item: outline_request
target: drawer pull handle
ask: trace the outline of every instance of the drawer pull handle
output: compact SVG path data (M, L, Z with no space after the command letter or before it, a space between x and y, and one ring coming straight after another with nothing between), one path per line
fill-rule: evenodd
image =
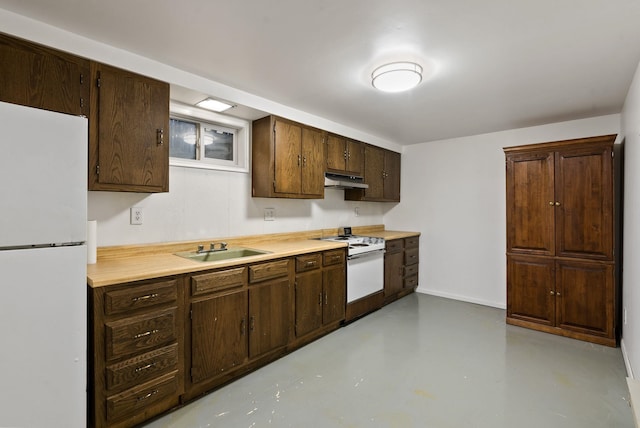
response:
M151 363L150 363L144 366L139 367L135 369L135 372L138 373L151 368L155 366L155 362Z
M160 391L158 390L157 389L150 392L143 396L137 398L137 401L142 401L147 399L155 395Z
M134 339L138 339L143 337L158 333L160 330L155 329L153 330L142 333L136 334L134 337Z
M132 301L135 302L142 301L158 297L158 293L154 293L146 295L132 298Z
M306 264L307 267L310 267L315 266L316 262L314 261L307 261Z
M325 306L328 306L328 295L326 291L324 294L324 295Z

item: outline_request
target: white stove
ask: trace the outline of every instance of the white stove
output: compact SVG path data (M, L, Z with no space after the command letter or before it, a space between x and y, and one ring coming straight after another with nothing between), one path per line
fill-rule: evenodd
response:
M326 240L340 242L347 242L349 246L347 253L348 257L350 257L370 252L384 250L385 248L385 242L384 238L373 237L354 235L340 235L336 236L323 238L321 239Z
M353 235L340 235L321 239L325 240L348 243L347 256L347 304L355 301L383 291L384 281L384 262L385 242L384 238Z

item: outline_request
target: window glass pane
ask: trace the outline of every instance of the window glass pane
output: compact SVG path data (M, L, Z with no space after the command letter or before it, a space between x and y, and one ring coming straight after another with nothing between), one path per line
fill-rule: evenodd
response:
M232 133L223 131L208 127L204 127L203 138L203 142L205 150L205 158L225 160L234 161L234 134Z
M173 118L170 121L170 156L173 157L188 159L196 159L197 126L198 124Z

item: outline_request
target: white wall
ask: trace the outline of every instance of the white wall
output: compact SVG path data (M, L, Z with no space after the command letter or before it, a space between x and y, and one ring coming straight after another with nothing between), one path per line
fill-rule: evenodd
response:
M620 132L620 115L610 115L594 118L426 143L405 147L402 158L402 203L392 208L383 218L387 228L421 231L419 286L418 291L502 308L506 307L506 270L505 247L506 239L505 172L503 147L615 133Z
M640 67L639 65L629 91L622 113L622 131L625 139L624 200L624 226L623 255L624 259L623 280L623 306L627 313L627 322L622 327L622 346L629 376L634 377L634 373L640 371L640 291L638 287L640 281L640 198L640 145Z
M170 193L149 194L110 192L88 192L88 217L98 221L98 246L120 245L139 243L149 243L296 231L302 231L351 225L382 224L384 204L343 201L344 190L326 189L324 200L296 200L257 198L251 198L251 179L249 174L178 167L170 167ZM129 208L134 207L143 207L144 221L142 225L130 225ZM267 208L276 208L276 221L264 221L263 210ZM359 207L359 216L355 215L355 207Z

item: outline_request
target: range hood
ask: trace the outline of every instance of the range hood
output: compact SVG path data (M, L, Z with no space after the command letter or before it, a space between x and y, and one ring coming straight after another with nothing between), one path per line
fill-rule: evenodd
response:
M369 187L367 183L365 185L363 177L357 176L339 174L331 173L325 173L325 181L324 188L347 189L366 189Z

